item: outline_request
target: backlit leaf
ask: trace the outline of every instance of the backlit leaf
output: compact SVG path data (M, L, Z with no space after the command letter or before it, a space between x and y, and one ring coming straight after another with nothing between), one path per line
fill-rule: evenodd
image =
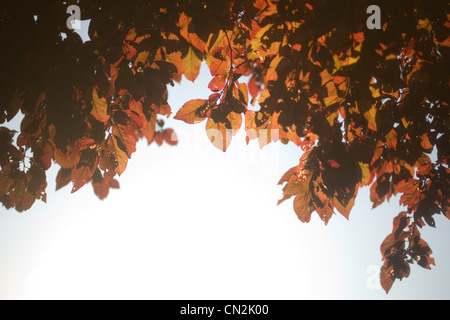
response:
M108 115L108 104L105 98L104 97L100 98L98 94L98 92L96 88L94 88L92 93L93 101L93 105L91 113L98 121L105 123L110 119L110 115Z
M185 76L188 80L192 82L196 80L199 74L201 65L201 61L200 59L191 47L190 47L187 54L186 55L183 59L183 72Z
M205 116L201 116L199 109L209 105L208 100L202 99L197 99L186 102L183 106L177 113L174 118L185 122L189 124L194 124L202 121L206 119L206 114Z

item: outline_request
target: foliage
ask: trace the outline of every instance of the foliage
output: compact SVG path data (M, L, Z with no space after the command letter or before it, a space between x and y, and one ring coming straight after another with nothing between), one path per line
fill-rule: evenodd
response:
M5 127L0 127L0 200L5 207L25 212L38 199L46 202L46 171L53 165L58 165L57 190L72 182L74 193L89 182L100 199L104 199L111 188L120 187L116 178L124 172L139 140L177 145L174 130L164 128L163 118L171 115L167 87L184 78L194 82L204 60L211 71L210 96L186 102L174 118L190 124L206 121L207 136L216 147L225 151L240 128L245 127L248 141L258 139L261 147L271 142L294 143L304 152L297 167L291 169L282 177L283 197L279 203L293 197L294 211L302 222L309 222L314 211L326 224L336 212L348 219L359 189L369 185L374 208L397 194L406 210L395 218L392 232L380 247L384 264L381 274L382 287L388 292L395 280L408 277L411 262L428 269L434 263L429 246L420 236L419 228L435 225L434 215L443 214L450 219L449 188L449 54L449 10L447 1L386 1L264 0L184 1L142 0L112 1L106 0L54 1L2 1L0 8L0 52L3 63L0 79L0 122L10 121L20 112L24 115L19 136ZM66 9L71 3L80 6L83 20L91 20L89 31L90 41L83 43L78 35L66 26ZM382 30L368 30L366 8L372 4L380 6L382 13Z

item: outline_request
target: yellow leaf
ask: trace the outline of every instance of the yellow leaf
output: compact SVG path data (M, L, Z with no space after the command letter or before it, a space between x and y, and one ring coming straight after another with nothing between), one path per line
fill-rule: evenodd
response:
M367 186L370 184L371 180L371 172L369 166L369 164L367 164L359 162L359 164L362 174L361 184L365 186Z
M242 123L242 115L231 111L227 117L227 119L230 121L233 135L237 134L237 133L241 127Z
M192 48L193 47L189 47L188 53L186 55L183 59L183 72L186 78L190 81L194 82L198 76L200 71L201 64L201 60L197 55Z
M141 64L145 67L149 66L148 65L150 53L150 51L141 51L137 56L135 60L134 66L136 67L139 63L143 63Z
M109 121L110 117L111 116L107 114L108 104L105 98L100 98L99 96L96 88L93 88L93 94L92 92L93 102L93 107L91 113L98 121L105 123Z
M377 111L376 107L373 104L371 108L371 109L364 114L365 117L368 122L368 128L374 131L377 131L376 117Z
M418 29L424 29L431 33L432 29L432 24L428 18L427 18L423 20L419 20L418 25Z
M211 34L208 40L208 42L206 46L207 49L210 54L214 52L217 48L221 47L228 46L228 41L226 35L224 31L220 30L214 34ZM229 36L231 39L231 36L232 32L231 31Z
M119 144L126 153L129 159L131 156L135 151L136 153L136 141L133 135L129 134L129 132L130 128L119 124L115 124L112 128L112 133L118 140L119 138L123 145Z
M122 148L119 144L120 144L118 138L113 135L110 135L107 141L107 146L111 153L115 156L117 163L117 167L115 168L115 172L120 176L125 170L127 166L128 160L128 156L127 154Z
M278 79L278 75L276 71L276 69L283 58L279 56L276 56L271 62L269 67L267 71L267 81L275 81Z

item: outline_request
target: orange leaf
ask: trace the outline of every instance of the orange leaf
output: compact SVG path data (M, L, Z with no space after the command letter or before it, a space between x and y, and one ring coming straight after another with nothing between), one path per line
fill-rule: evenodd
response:
M174 118L175 119L183 121L189 124L194 124L202 121L206 119L206 116L202 117L198 116L197 110L202 107L208 105L208 100L202 99L195 99L189 101L184 104L182 108L178 111Z
M215 123L212 119L208 119L206 126L207 135L209 139L213 144L217 148L225 152L229 146L231 142L231 138L233 134L231 130L227 130L225 124L221 123Z
M421 143L421 147L425 150L429 150L433 149L433 146L430 141L427 133L426 133L421 136L422 140Z
M189 28L192 23L192 18L187 16L184 12L182 12L179 19L178 24L180 28L180 33L186 40L188 42L201 52L204 52L206 45L206 43L200 38L199 38L197 34L189 32Z
M393 129L387 134L386 139L386 144L388 147L392 149L396 149L397 145L397 132Z
M213 59L209 65L209 68L212 76L223 75L229 73L227 72L230 66L230 63L226 60L217 59Z

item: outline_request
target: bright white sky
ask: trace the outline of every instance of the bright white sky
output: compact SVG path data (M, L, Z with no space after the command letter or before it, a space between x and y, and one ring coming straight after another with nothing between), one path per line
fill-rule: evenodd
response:
M121 189L113 191L105 201L97 200L90 185L71 196L69 187L54 193L57 166L52 167L48 175L48 204L37 203L28 213L20 214L0 207L0 299L289 299L450 299L450 258L447 245L450 239L450 224L443 216L437 219L437 229L426 228L421 232L435 253L437 265L431 272L413 266L410 278L395 284L388 297L381 289L370 286L373 275L367 271L381 266L380 244L392 229L392 220L401 210L396 199L374 210L370 209L368 190L361 191L348 223L342 216L334 216L327 227L315 216L310 224L302 224L295 215L291 200L277 207L282 188L276 185L283 173L298 163L300 152L296 146L275 144L260 151L256 142L246 146L244 133L235 137L227 153L220 152L208 141L203 124L192 126L168 118L167 126L176 129L180 141L177 147L140 144L121 179ZM170 91L170 103L175 114L184 102L196 98L206 98L210 93L207 87L211 75L204 67L196 84L184 82Z

